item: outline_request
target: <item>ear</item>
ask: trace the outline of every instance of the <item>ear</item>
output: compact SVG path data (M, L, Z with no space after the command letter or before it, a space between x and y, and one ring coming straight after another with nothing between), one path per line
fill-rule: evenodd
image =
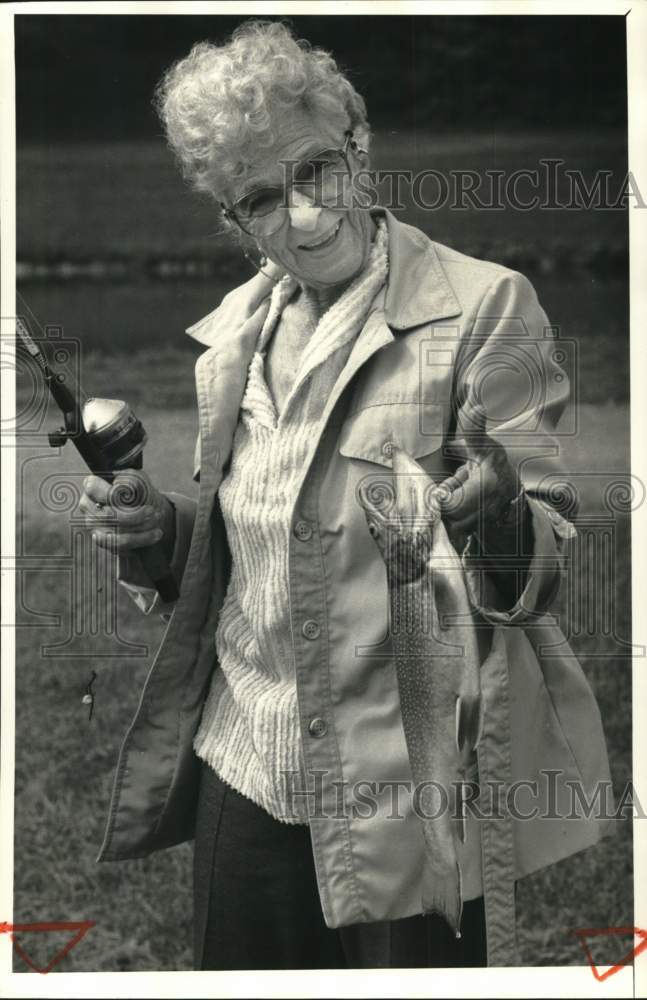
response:
M354 139L352 139L349 145L356 158L361 162L362 166L367 166L369 159L369 155L368 150L363 147Z

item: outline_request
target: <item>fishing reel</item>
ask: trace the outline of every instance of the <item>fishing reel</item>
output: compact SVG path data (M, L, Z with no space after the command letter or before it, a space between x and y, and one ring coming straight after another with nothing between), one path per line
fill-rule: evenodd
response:
M135 415L130 405L122 400L98 398L89 398L80 409L80 427L73 427L66 421L66 425L48 434L50 447L60 448L70 439L78 447L79 441L88 453L88 465L103 476L107 470L114 473L127 468L142 468L144 447L147 441L147 434L141 422Z
M143 465L143 452L147 437L145 430L129 405L122 400L89 398L82 405L74 392L66 383L65 375L52 369L45 354L31 336L23 320L16 318L16 333L23 346L39 367L46 385L63 415L64 426L48 435L50 446L58 448L71 441L92 473L111 483L120 472L127 469L141 469ZM169 565L161 541L134 551L164 602L175 602L179 596L179 590ZM114 503L122 507L137 507L145 501L145 485L141 480L121 483L113 498Z
M122 400L98 398L90 398L74 410L64 410L65 425L48 435L50 446L58 448L70 440L82 456L91 471L111 484L123 469L143 469L143 453L147 438L146 431L129 404ZM163 600L169 602L177 600L179 592L164 553L162 543L156 543L147 547L134 550ZM146 501L145 484L136 478L120 482L111 495L111 502L120 509L138 507Z

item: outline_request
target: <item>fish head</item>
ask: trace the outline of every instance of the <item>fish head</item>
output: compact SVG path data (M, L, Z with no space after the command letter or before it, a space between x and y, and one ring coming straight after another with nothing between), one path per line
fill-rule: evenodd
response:
M433 543L434 529L440 520L440 508L434 498L435 485L433 480L417 462L403 450L393 445L391 450L393 474L388 480L382 479L360 486L360 501L364 510L369 532L375 541L386 564L390 577L401 582L412 581L421 576L427 566Z

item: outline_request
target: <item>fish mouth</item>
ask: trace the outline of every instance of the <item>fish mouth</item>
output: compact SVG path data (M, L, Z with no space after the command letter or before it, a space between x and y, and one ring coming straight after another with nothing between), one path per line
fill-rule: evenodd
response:
M310 252L316 250L327 248L335 241L343 223L343 219L339 219L333 227L314 241L308 244L300 244L298 249Z
M425 471L421 465L410 455L403 449L391 442L389 442L393 470L396 476L417 475L426 475Z

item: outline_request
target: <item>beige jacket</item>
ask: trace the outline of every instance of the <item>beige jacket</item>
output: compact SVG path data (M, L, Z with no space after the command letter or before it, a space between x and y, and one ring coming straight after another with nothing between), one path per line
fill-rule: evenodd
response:
M610 782L606 746L597 705L582 670L548 608L560 584L560 552L573 528L544 501L563 477L556 424L568 397L568 380L555 358L555 340L531 285L521 274L444 248L385 212L389 230L390 271L386 289L378 296L326 406L321 437L312 441L302 488L295 507L290 552L290 599L304 761L319 792L310 825L322 909L329 927L400 918L420 912L420 878L424 849L420 820L412 808L410 770L402 728L389 632L385 566L368 531L356 490L364 477L389 474L388 441L406 448L438 481L455 468L461 454L461 403L477 383L488 414L488 430L518 463L529 497L535 548L524 592L514 608L505 608L490 579L479 582L470 573L470 550L463 557L471 582L481 648L485 727L478 751L482 813L469 816L467 839L460 856L466 899L485 893L489 964L514 964L514 880L594 844L610 825L573 806L568 782L576 782L589 797L598 782ZM249 362L269 304L270 283L260 275L227 295L220 306L187 332L209 347L195 365L200 423L198 505L173 493L178 513L174 570L183 583L175 608L157 606L152 590L129 587L144 612L156 607L170 622L119 759L107 829L99 860L139 857L193 837L198 762L191 746L216 660L213 638L228 580L230 557L217 495L230 453ZM515 809L488 809L486 799L497 783L506 790L518 781ZM375 808L362 804L368 785L380 781ZM393 796L400 785L395 818Z

